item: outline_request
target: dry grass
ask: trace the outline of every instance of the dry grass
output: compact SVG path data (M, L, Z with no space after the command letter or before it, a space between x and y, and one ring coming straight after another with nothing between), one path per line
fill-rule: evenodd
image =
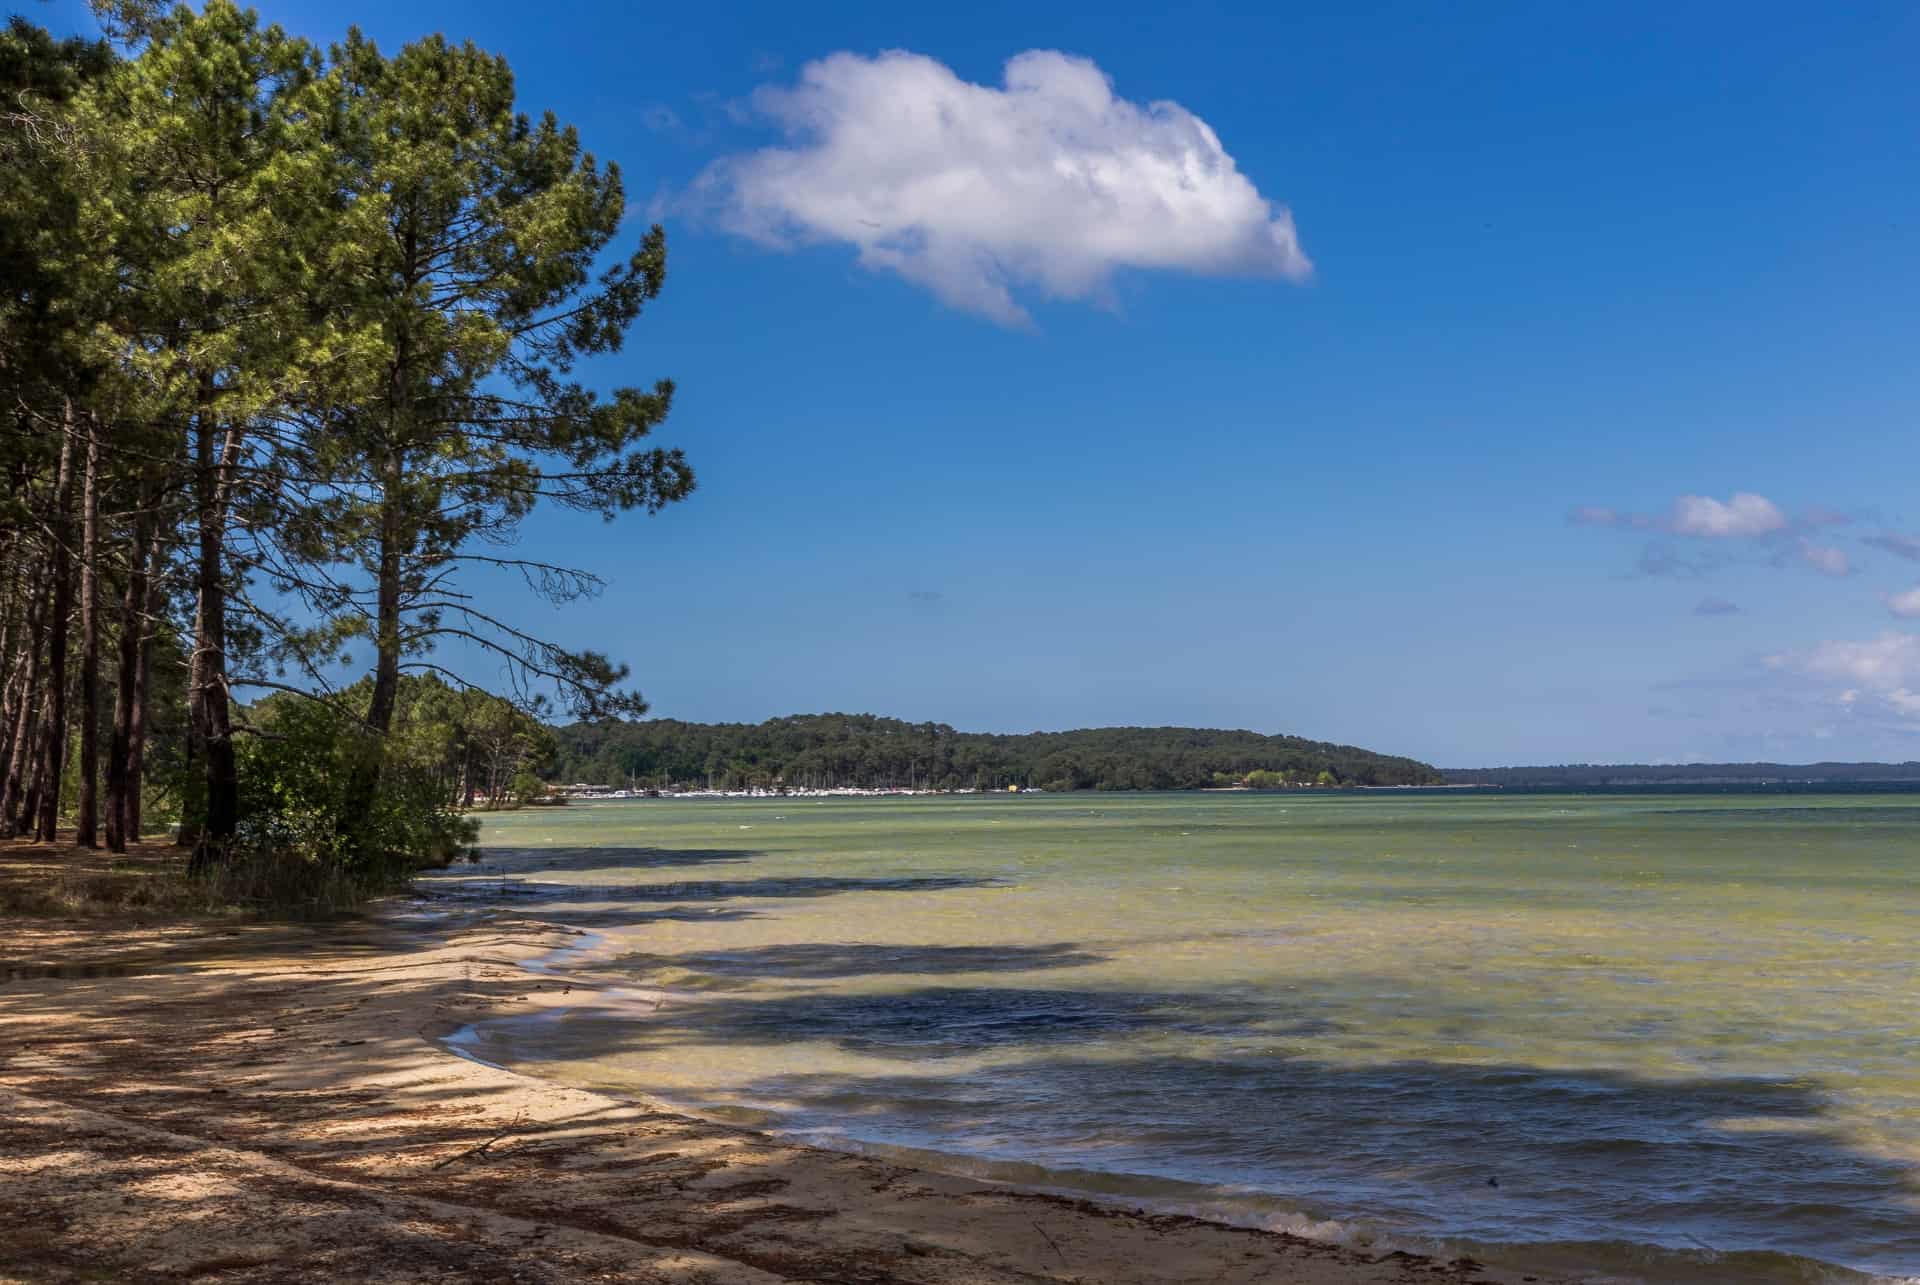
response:
M98 916L152 918L210 914L215 909L204 886L186 876L187 853L159 840L142 841L124 854L82 848L69 843L45 844L17 839L0 843L0 915L71 917Z
M292 857L238 859L202 877L188 875L188 852L160 839L146 839L122 854L82 848L70 843L45 844L17 839L0 843L0 916L137 920L261 917L305 919L327 918L350 910L389 888L366 888L338 870Z

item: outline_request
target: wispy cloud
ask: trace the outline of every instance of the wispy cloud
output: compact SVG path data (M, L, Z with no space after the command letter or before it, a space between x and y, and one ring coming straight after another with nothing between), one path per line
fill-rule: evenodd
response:
M1674 533L1712 539L1762 536L1786 529L1789 524L1785 515L1771 500L1753 493L1737 492L1726 503L1707 496L1685 495L1676 500L1670 522Z
M1920 537L1903 533L1889 531L1871 536L1862 537L1862 542L1910 561L1920 561Z
M1680 552L1667 542L1650 543L1638 561L1642 575L1697 575L1729 562L1757 556L1774 566L1802 565L1829 576L1846 576L1853 570L1849 554L1837 545L1809 538L1809 532L1850 521L1845 513L1817 506L1792 517L1770 498L1751 492L1735 492L1725 500L1697 494L1679 495L1664 513L1643 513L1607 506L1581 505L1568 512L1572 524L1642 532L1677 538L1694 552Z
M1786 530L1793 524L1773 501L1752 492L1735 492L1727 501L1693 494L1679 496L1665 514L1640 514L1604 506L1578 506L1568 514L1574 524L1637 530L1651 530L1706 539L1718 539L1762 536Z
M649 130L662 133L676 133L683 131L685 127L678 113L672 108L664 104L654 103L643 107L640 112L641 123Z
M1568 520L1575 525L1613 527L1651 525L1637 517L1606 506L1583 505L1575 507L1568 512Z
M1841 687L1833 699L1842 709L1882 714L1909 725L1920 717L1920 634L1889 631L1871 640L1825 640L1809 648L1770 656L1766 662L1770 669L1796 674Z
M1690 550L1683 552L1667 541L1653 541L1643 548L1636 562L1636 572L1639 576L1654 577L1699 578L1725 564L1725 556L1717 551Z
M1825 575L1840 577L1848 575L1851 570L1850 558L1845 551L1837 547L1803 539L1798 542L1796 553L1800 562Z
M695 181L693 200L715 211L724 227L771 248L834 242L854 248L862 265L922 285L948 304L1012 326L1030 322L1016 290L1073 300L1106 298L1115 272L1133 268L1304 279L1312 272L1288 211L1260 195L1204 120L1172 101L1137 104L1116 96L1108 77L1090 60L1038 49L1009 60L1001 87L968 83L935 59L899 50L868 57L842 52L804 66L796 85L757 91L753 107L786 134L790 144L721 159Z
M1891 594L1883 594L1882 598L1891 613L1897 617L1906 618L1920 617L1920 586L1903 592Z

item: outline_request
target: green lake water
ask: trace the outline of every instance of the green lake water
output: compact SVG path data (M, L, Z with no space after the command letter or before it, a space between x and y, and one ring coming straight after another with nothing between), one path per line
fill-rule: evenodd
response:
M1628 1280L1811 1280L1920 1272L1920 796L1884 793L1524 795L1382 792L600 802L489 818L484 863L435 878L447 891L499 900L591 934L542 967L600 984L588 1002L559 1016L499 1020L459 1033L461 1051L570 1082L635 1092L839 1146L877 1148L953 1169L1377 1245L1454 1246Z

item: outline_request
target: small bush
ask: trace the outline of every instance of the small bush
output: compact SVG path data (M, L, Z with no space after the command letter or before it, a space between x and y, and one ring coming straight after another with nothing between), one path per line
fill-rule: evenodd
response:
M402 727L386 738L377 737L329 705L288 696L254 707L257 734L244 739L241 750L241 820L236 848L206 874L234 900L293 907L336 908L404 885L418 869L446 866L464 853L477 837L477 823L456 812L438 768L440 753L414 728ZM378 773L369 808L359 784Z

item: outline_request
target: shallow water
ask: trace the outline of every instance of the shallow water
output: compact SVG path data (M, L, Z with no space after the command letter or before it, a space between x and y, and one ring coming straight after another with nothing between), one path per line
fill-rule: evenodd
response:
M1892 1276L1920 1270L1920 796L1889 795L1390 795L977 796L934 799L604 802L489 819L486 866L447 877L507 890L525 912L593 930L588 945L547 966L629 983L566 1015L491 1023L462 1034L467 1052L577 1083L633 1090L831 1143L934 1153L950 1167L1388 1244L1534 1245L1531 1260L1603 1268L1624 1279L1825 1280L1817 1262Z

